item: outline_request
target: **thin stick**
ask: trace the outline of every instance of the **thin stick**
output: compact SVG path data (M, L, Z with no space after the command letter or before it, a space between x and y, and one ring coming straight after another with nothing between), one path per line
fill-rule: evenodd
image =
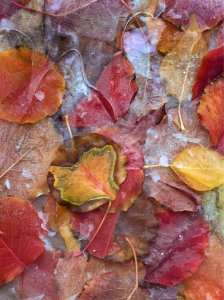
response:
M73 136L71 128L69 123L68 116L69 115L65 115L63 116L66 123L67 128L69 133L70 138L73 139Z
M93 0L90 2L84 5L77 8L77 9L65 12L60 14L56 14L47 12L34 9L27 6L25 6L13 0L11 0L11 3L20 8L28 11L37 13L53 17L63 17L68 15L72 13L74 13L92 4L98 1L99 0Z
M10 170L24 158L32 149L27 151L21 156L9 167L0 175L0 179L6 175Z
M135 264L135 284L134 288L128 297L127 300L130 300L134 294L137 290L138 289L139 281L138 268L137 257L135 249L133 245L128 238L129 237L125 237L126 242L127 241L131 248L133 253Z
M164 167L164 166L157 164L153 164L151 165L145 165L144 164L143 169L154 168L160 167Z
M90 240L86 247L81 251L79 253L75 254L75 257L78 257L84 254L84 253L89 247L97 235L102 226L105 221L106 218L108 214L112 203L110 202L112 201L109 201L107 209L97 229Z

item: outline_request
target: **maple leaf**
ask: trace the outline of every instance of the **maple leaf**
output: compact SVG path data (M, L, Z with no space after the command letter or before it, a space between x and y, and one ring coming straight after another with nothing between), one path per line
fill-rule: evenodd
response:
M34 298L42 297L43 300L51 299L54 300L59 300L54 272L61 254L60 251L54 252L44 251L36 261L27 267L25 271L21 277L19 281L19 294L22 299L31 298L36 299Z
M58 147L61 143L61 139L58 133L56 132L50 119L46 119L35 124L31 124L21 125L0 120L0 133L1 147L0 166L1 170L0 181L1 195L17 195L24 198L35 198L48 192L47 178L48 170L50 164Z
M44 233L43 229L41 227L42 222L38 217L37 213L33 209L29 202L18 198L2 197L0 200L0 245L1 243L0 254L1 261L0 270L0 284L3 284L12 280L24 271L25 266L35 261L44 250L44 245L39 236Z
M177 1L169 0L165 0L166 7L162 17L170 21L178 27L184 29L188 28L189 23L191 15L195 14L201 29L204 30L214 27L217 23L223 19L224 15L222 9L220 10L223 4L222 0L210 0L203 2L196 0L190 0L186 1L182 0Z
M143 260L147 264L145 281L152 283L155 283L168 286L177 284L177 283L190 276L192 273L196 272L203 259L205 249L207 245L209 229L209 225L203 219L201 212L192 213L184 212L178 212L164 211L157 214L160 222L160 227L157 233L158 234L150 248L150 254Z
M153 197L161 204L175 211L183 211L181 210L194 211L200 202L201 202L202 194L193 190L181 181L178 177L168 166L180 152L189 147L200 144L210 148L210 141L207 133L200 124L197 114L197 102L188 102L183 105L182 110L183 121L187 130L180 133L175 121L178 117L178 109L176 108L169 109L167 112L167 116L161 121L159 125L149 128L147 132L147 137L144 146L144 151L145 163L150 167L145 170L145 178L143 188L147 196Z
M207 49L206 43L198 26L195 16L192 16L190 24L188 30L184 33L182 37L176 45L163 59L161 63L160 70L161 75L166 81L167 92L178 100L179 104L179 117L180 121L181 129L184 130L184 124L183 124L180 110L182 102L191 99L191 93L193 82L196 72L198 65L204 54Z
M216 190L210 191L205 193L203 198L203 202L202 202L205 214L205 216L206 220L210 222L212 226L213 231L217 234L221 241L224 241L224 186L222 185Z
M224 183L224 159L221 155L214 151L198 145L188 148L183 151L178 155L170 166L172 169L179 177L182 180L193 189L201 191L207 191L219 186Z
M216 236L212 236L209 241L208 247L206 250L206 254L205 258L197 272L184 282L184 293L188 300L193 300L195 299L200 300L204 300L209 295L210 298L214 300L222 300L223 296L224 284L224 277L223 270L224 266L223 257L224 253L223 246L219 240Z
M73 126L100 126L105 125L108 123L112 123L123 116L126 112L137 90L137 86L133 80L134 70L129 62L121 54L114 57L110 63L105 67L99 79L96 84L96 90L94 90L89 98L84 98L76 107L73 113L69 115L69 123Z
M223 120L224 116L224 108L223 104L224 94L224 79L221 79L216 82L212 83L206 87L205 92L200 99L200 103L198 107L198 112L202 125L209 131L212 143L213 146L217 146L220 141L224 135L224 124Z
M53 186L61 192L61 199L74 205L81 205L89 201L94 201L102 199L115 200L119 188L114 180L114 174L116 158L116 153L112 146L108 145L101 148L94 148L86 152L84 152L77 163L71 167L63 167L51 166L49 170L53 175L55 180Z
M211 82L215 80L217 77L221 76L224 72L223 59L224 61L224 46L219 48L210 51L204 56L200 66L197 72L197 73L193 87L192 92L192 99L195 99L201 96L203 92L205 87Z
M0 114L0 118L11 122L24 123L34 123L42 119L48 115L54 114L58 109L61 103L64 90L64 80L55 66L42 54L23 47L12 49L6 51L0 52L0 62L1 66L0 75L1 86L0 91L1 95L0 100L1 109Z

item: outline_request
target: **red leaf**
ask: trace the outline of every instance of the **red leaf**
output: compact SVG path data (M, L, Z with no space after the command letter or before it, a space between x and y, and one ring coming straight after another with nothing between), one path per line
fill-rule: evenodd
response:
M109 250L112 246L112 235L120 213L113 214L109 213L106 218L101 227L100 224L105 214L105 211L97 209L90 212L84 213L73 213L73 219L72 228L78 232L86 239L91 240L97 230L99 230L96 236L91 243L87 249L89 253L96 257L100 258L104 258L107 254Z
M31 263L37 259L44 249L44 245L38 236L44 231L40 228L42 223L29 202L16 198L5 197L7 198L0 198L0 270L0 284L6 283L12 280L17 276L22 273L26 265Z
M224 46L210 51L205 55L199 68L198 71L192 91L192 99L195 99L201 96L203 92L205 87L211 82L215 80L215 79L223 74L224 70Z
M223 0L208 0L204 1L194 0L187 0L189 1L183 0L176 1L170 0L165 0L166 7L162 17L170 21L177 26L183 29L187 28L189 24L190 16L195 13L198 22L202 30L206 30L207 29L212 28L220 21L221 21L224 16L224 10L222 9L223 5Z
M41 294L41 299L46 300L50 299L53 300L58 300L59 298L57 292L56 281L55 283L54 272L56 267L60 256L60 252L51 252L45 251L36 261L25 269L25 271L20 280L20 295L21 299L29 299L27 298L37 299Z
M0 5L0 19L4 18L8 18L14 14L18 9L17 7L12 4L10 0L1 0ZM28 4L31 0L19 0L21 1L16 1L19 3L24 5Z
M151 246L149 255L145 259L145 263L148 265L146 271L146 281L149 282L169 286L174 285L188 277L197 270L203 259L205 249L207 245L209 229L209 225L204 221L201 213L199 212L194 213L182 212L177 213L169 211L165 211L158 214L158 216L160 223L160 227L158 231L158 235Z
M78 104L74 111L69 117L69 121L72 126L102 126L121 118L127 111L132 100L137 90L137 86L133 80L134 70L128 61L124 57L123 55L117 55L112 60L105 68L96 84L97 91L93 91L90 98L83 99L80 104Z

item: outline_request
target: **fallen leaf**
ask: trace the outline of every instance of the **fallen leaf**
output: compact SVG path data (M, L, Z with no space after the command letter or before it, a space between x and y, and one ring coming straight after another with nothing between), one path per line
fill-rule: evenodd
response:
M119 188L114 179L114 174L116 158L116 153L112 146L108 145L101 148L94 148L86 152L84 152L77 163L71 167L64 167L50 166L49 171L54 175L54 187L61 192L61 199L74 205L81 205L90 201L105 199L111 200L115 200Z
M0 120L0 136L1 144L0 167L1 169L0 182L1 195L17 195L24 198L30 198L32 199L48 192L47 175L49 166L62 140L56 131L50 119L46 119L35 124L31 124L21 125Z
M40 237L44 232L41 226L42 222L38 217L37 213L33 209L29 202L18 198L2 197L0 200L0 241L1 247L0 255L1 259L0 272L0 284L3 284L13 280L17 276L23 272L26 265L30 264L37 259L44 250L44 245Z
M177 1L169 0L165 0L166 7L162 17L170 21L178 27L180 27L183 29L187 29L190 22L190 18L192 14L196 14L197 21L202 31L208 29L215 27L219 21L221 21L224 16L223 10L219 8L223 5L222 0L209 0L205 2L201 2L196 0L190 0L186 1L182 0Z
M0 100L1 111L0 112L0 118L11 122L22 123L34 123L49 115L54 114L58 109L61 103L65 87L64 80L55 66L42 54L23 47L12 49L6 51L0 52L0 62L1 66L0 75L0 79L1 83L0 90L1 95Z
M224 124L223 120L224 116L224 107L223 103L224 95L224 79L221 79L216 82L212 83L206 87L205 92L200 99L200 103L198 107L198 113L202 124L209 132L211 140L213 146L217 146L220 141L224 135Z
M206 220L209 221L212 226L212 230L215 232L222 242L224 242L224 185L222 185L216 190L210 191L205 193L204 195L202 204L204 209L205 215Z
M150 248L150 254L143 260L147 266L146 269L146 275L145 279L147 282L159 284L167 286L171 286L176 284L195 273L203 260L205 249L207 245L209 229L209 225L203 219L203 215L199 212L193 213L164 211L157 214L160 222L160 227L157 233L158 234Z
M178 286L170 286L166 287L156 286L152 286L148 288L148 289L150 293L152 300L182 300L178 298L179 291L178 290Z
M223 75L224 71L224 67L223 63L224 57L224 46L219 48L211 50L212 51L207 52L202 61L197 73L193 87L192 92L192 99L196 99L202 95L205 88L209 83L217 79L218 77Z
M101 126L111 122L113 122L120 118L126 113L133 98L137 90L137 86L133 79L134 74L134 70L129 62L121 54L114 57L110 63L105 67L99 79L96 84L96 90L93 90L89 98L84 98L76 107L73 113L69 115L69 123L73 126Z
M182 132L179 131L179 128L174 121L178 118L178 109L174 108L168 109L167 114L159 124L148 129L147 133L147 137L143 148L144 152L145 164L149 166L149 168L145 169L145 177L143 187L143 189L148 197L153 197L161 204L175 211L184 211L182 210L192 211L196 210L202 199L202 194L190 188L182 181L178 177L168 166L175 158L178 154L188 147L194 146L199 144L207 147L211 147L209 137L205 129L200 124L197 113L197 102L186 102L182 108L182 115L186 130ZM153 167L153 165L157 165L159 167Z
M6 0L2 0L0 4L0 19L4 18L8 18L15 13L18 9L18 8L11 3L11 1ZM22 1L17 1L24 5L28 4L31 0L20 0Z
M119 213L109 213L106 215L104 210L96 209L90 212L82 213L73 213L72 229L76 231L81 234L81 239L88 241L87 245L88 245L87 251L92 255L99 258L104 258L107 256L108 252L112 247L112 243L114 230L116 224L119 217ZM105 220L103 221L104 216Z
M170 166L173 171L177 174L180 179L184 181L187 185L196 190L201 191L207 191L224 184L224 159L221 155L214 151L206 148L202 146L195 146L188 148L183 151L178 155Z
M160 73L166 82L166 86L168 94L174 97L178 100L179 104L179 117L180 121L181 129L184 129L184 125L182 122L180 108L183 101L191 100L191 94L194 78L196 74L197 68L204 54L207 49L206 43L203 38L201 31L194 16L192 16L190 24L187 30L179 41L176 45L163 59L160 66Z
M165 27L163 31L162 32L157 48L161 53L166 54L170 52L176 45L182 37L184 33L184 32L175 27L172 23L166 22L165 23Z
M224 265L223 257L224 253L223 247L220 242L216 236L212 236L209 241L208 249L207 247L206 251L206 255L204 260L199 268L197 272L187 279L184 283L184 293L187 299L188 300L203 300L209 297L213 300L223 300L224 280L224 275L223 271Z
M26 298L38 299L38 297L44 300L48 300L50 299L55 300L59 300L54 272L61 254L60 252L52 252L44 251L41 255L37 260L26 268L24 274L21 276L19 284L19 292L21 299L28 299Z

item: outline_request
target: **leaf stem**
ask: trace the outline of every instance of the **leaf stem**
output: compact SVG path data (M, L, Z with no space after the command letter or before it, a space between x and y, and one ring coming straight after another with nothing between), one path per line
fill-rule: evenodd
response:
M76 254L75 253L75 257L78 257L84 254L84 253L89 247L93 241L96 237L103 224L104 223L107 216L111 207L112 202L110 201L109 201L107 209L97 229L93 235L89 242L83 250Z
M136 291L137 291L139 283L138 265L137 261L137 257L135 249L133 245L129 239L127 238L129 237L125 237L126 242L127 241L131 248L133 253L135 264L135 285L132 291L128 297L127 300L130 300Z
M73 136L70 124L69 125L68 115L65 115L63 116L68 130L70 138L73 139Z

